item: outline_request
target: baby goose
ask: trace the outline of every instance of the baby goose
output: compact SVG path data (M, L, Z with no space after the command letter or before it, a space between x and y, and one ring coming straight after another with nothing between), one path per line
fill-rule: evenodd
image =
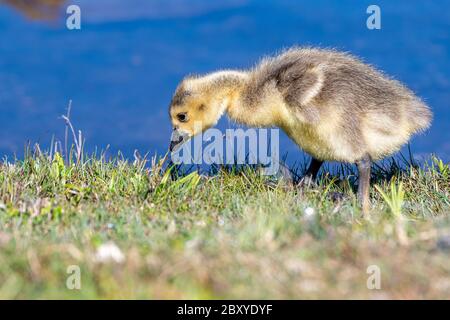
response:
M368 212L370 204L369 200L370 170L372 161L380 159L397 151L410 139L411 135L429 127L432 117L430 109L406 87L350 55L332 50L308 48L292 48L274 57L264 59L254 69L246 71L229 70L216 72L200 77L188 76L178 86L171 102L169 112L175 132L179 139L171 142L170 151L191 137L215 125L221 116L226 112L231 119L239 123L255 127L267 127L276 126L282 128L293 141L313 157L307 172L314 179L324 161L337 161L357 164L359 175L358 194L364 214Z

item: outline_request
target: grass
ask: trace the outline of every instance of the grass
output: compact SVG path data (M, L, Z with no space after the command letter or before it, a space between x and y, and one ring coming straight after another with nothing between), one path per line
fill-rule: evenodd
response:
M296 298L448 298L450 293L450 166L435 158L421 168L391 160L374 166L372 179L377 188L371 188L372 209L368 220L363 218L355 197L355 174L351 167L339 167L334 175L323 173L317 187L296 187L286 181L261 175L253 168L219 168L213 176L203 176L195 172L172 180L171 175L163 170L160 159L127 161L120 158L106 159L102 156L81 157L76 161L65 161L59 152L45 153L28 154L22 161L0 163L0 298L88 298L184 298L188 299L217 298ZM381 290L369 290L366 283L374 264L381 271ZM73 269L77 265L81 273L81 289L69 290L65 285ZM106 245L119 249L104 256L99 253Z

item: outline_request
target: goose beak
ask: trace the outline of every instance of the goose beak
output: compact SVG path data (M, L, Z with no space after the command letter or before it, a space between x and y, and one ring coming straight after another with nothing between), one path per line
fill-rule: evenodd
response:
M176 151L184 142L188 140L188 134L181 132L177 129L175 127L172 133L171 141L169 147L169 151L172 152Z

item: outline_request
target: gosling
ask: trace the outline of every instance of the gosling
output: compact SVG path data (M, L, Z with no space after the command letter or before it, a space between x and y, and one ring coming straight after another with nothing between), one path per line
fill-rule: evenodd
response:
M301 148L313 157L306 173L310 178L315 179L323 161L336 161L357 164L359 174L358 183L358 195L364 215L368 213L370 206L369 195L371 162L393 154L416 133L429 128L432 118L432 113L422 100L400 83L349 54L327 49L305 48L294 47L276 56L265 58L253 69L245 71L228 70L211 73L204 76L188 76L179 84L171 101L169 112L176 139L171 141L170 151L174 150L189 138L217 124L220 117L226 112L231 119L238 123L253 127L280 127Z

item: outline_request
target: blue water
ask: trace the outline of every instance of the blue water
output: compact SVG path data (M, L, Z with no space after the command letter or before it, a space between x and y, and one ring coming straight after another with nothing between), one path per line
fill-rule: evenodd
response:
M166 149L171 130L167 112L168 103L179 80L188 73L202 73L224 68L250 68L262 56L292 45L308 45L330 47L350 51L405 83L431 106L436 115L430 132L412 139L412 150L418 157L433 153L450 160L450 1L330 1L326 0L304 1L226 1L174 0L170 1L118 0L81 0L69 2L80 5L82 12L82 31L69 31L65 26L65 7L61 9L60 17L54 21L32 21L14 9L0 4L0 156L22 155L25 144L38 142L45 147L49 145L52 135L63 139L64 124L60 117L65 111L69 100L73 100L73 123L85 134L87 151L104 148L109 144L112 154L120 150L127 156L131 156L136 148L142 153L163 153ZM366 8L374 2L381 7L381 30L368 30L366 26ZM301 155L294 144L282 135L281 153L288 153L292 160ZM232 125L224 119L218 126L222 128Z

